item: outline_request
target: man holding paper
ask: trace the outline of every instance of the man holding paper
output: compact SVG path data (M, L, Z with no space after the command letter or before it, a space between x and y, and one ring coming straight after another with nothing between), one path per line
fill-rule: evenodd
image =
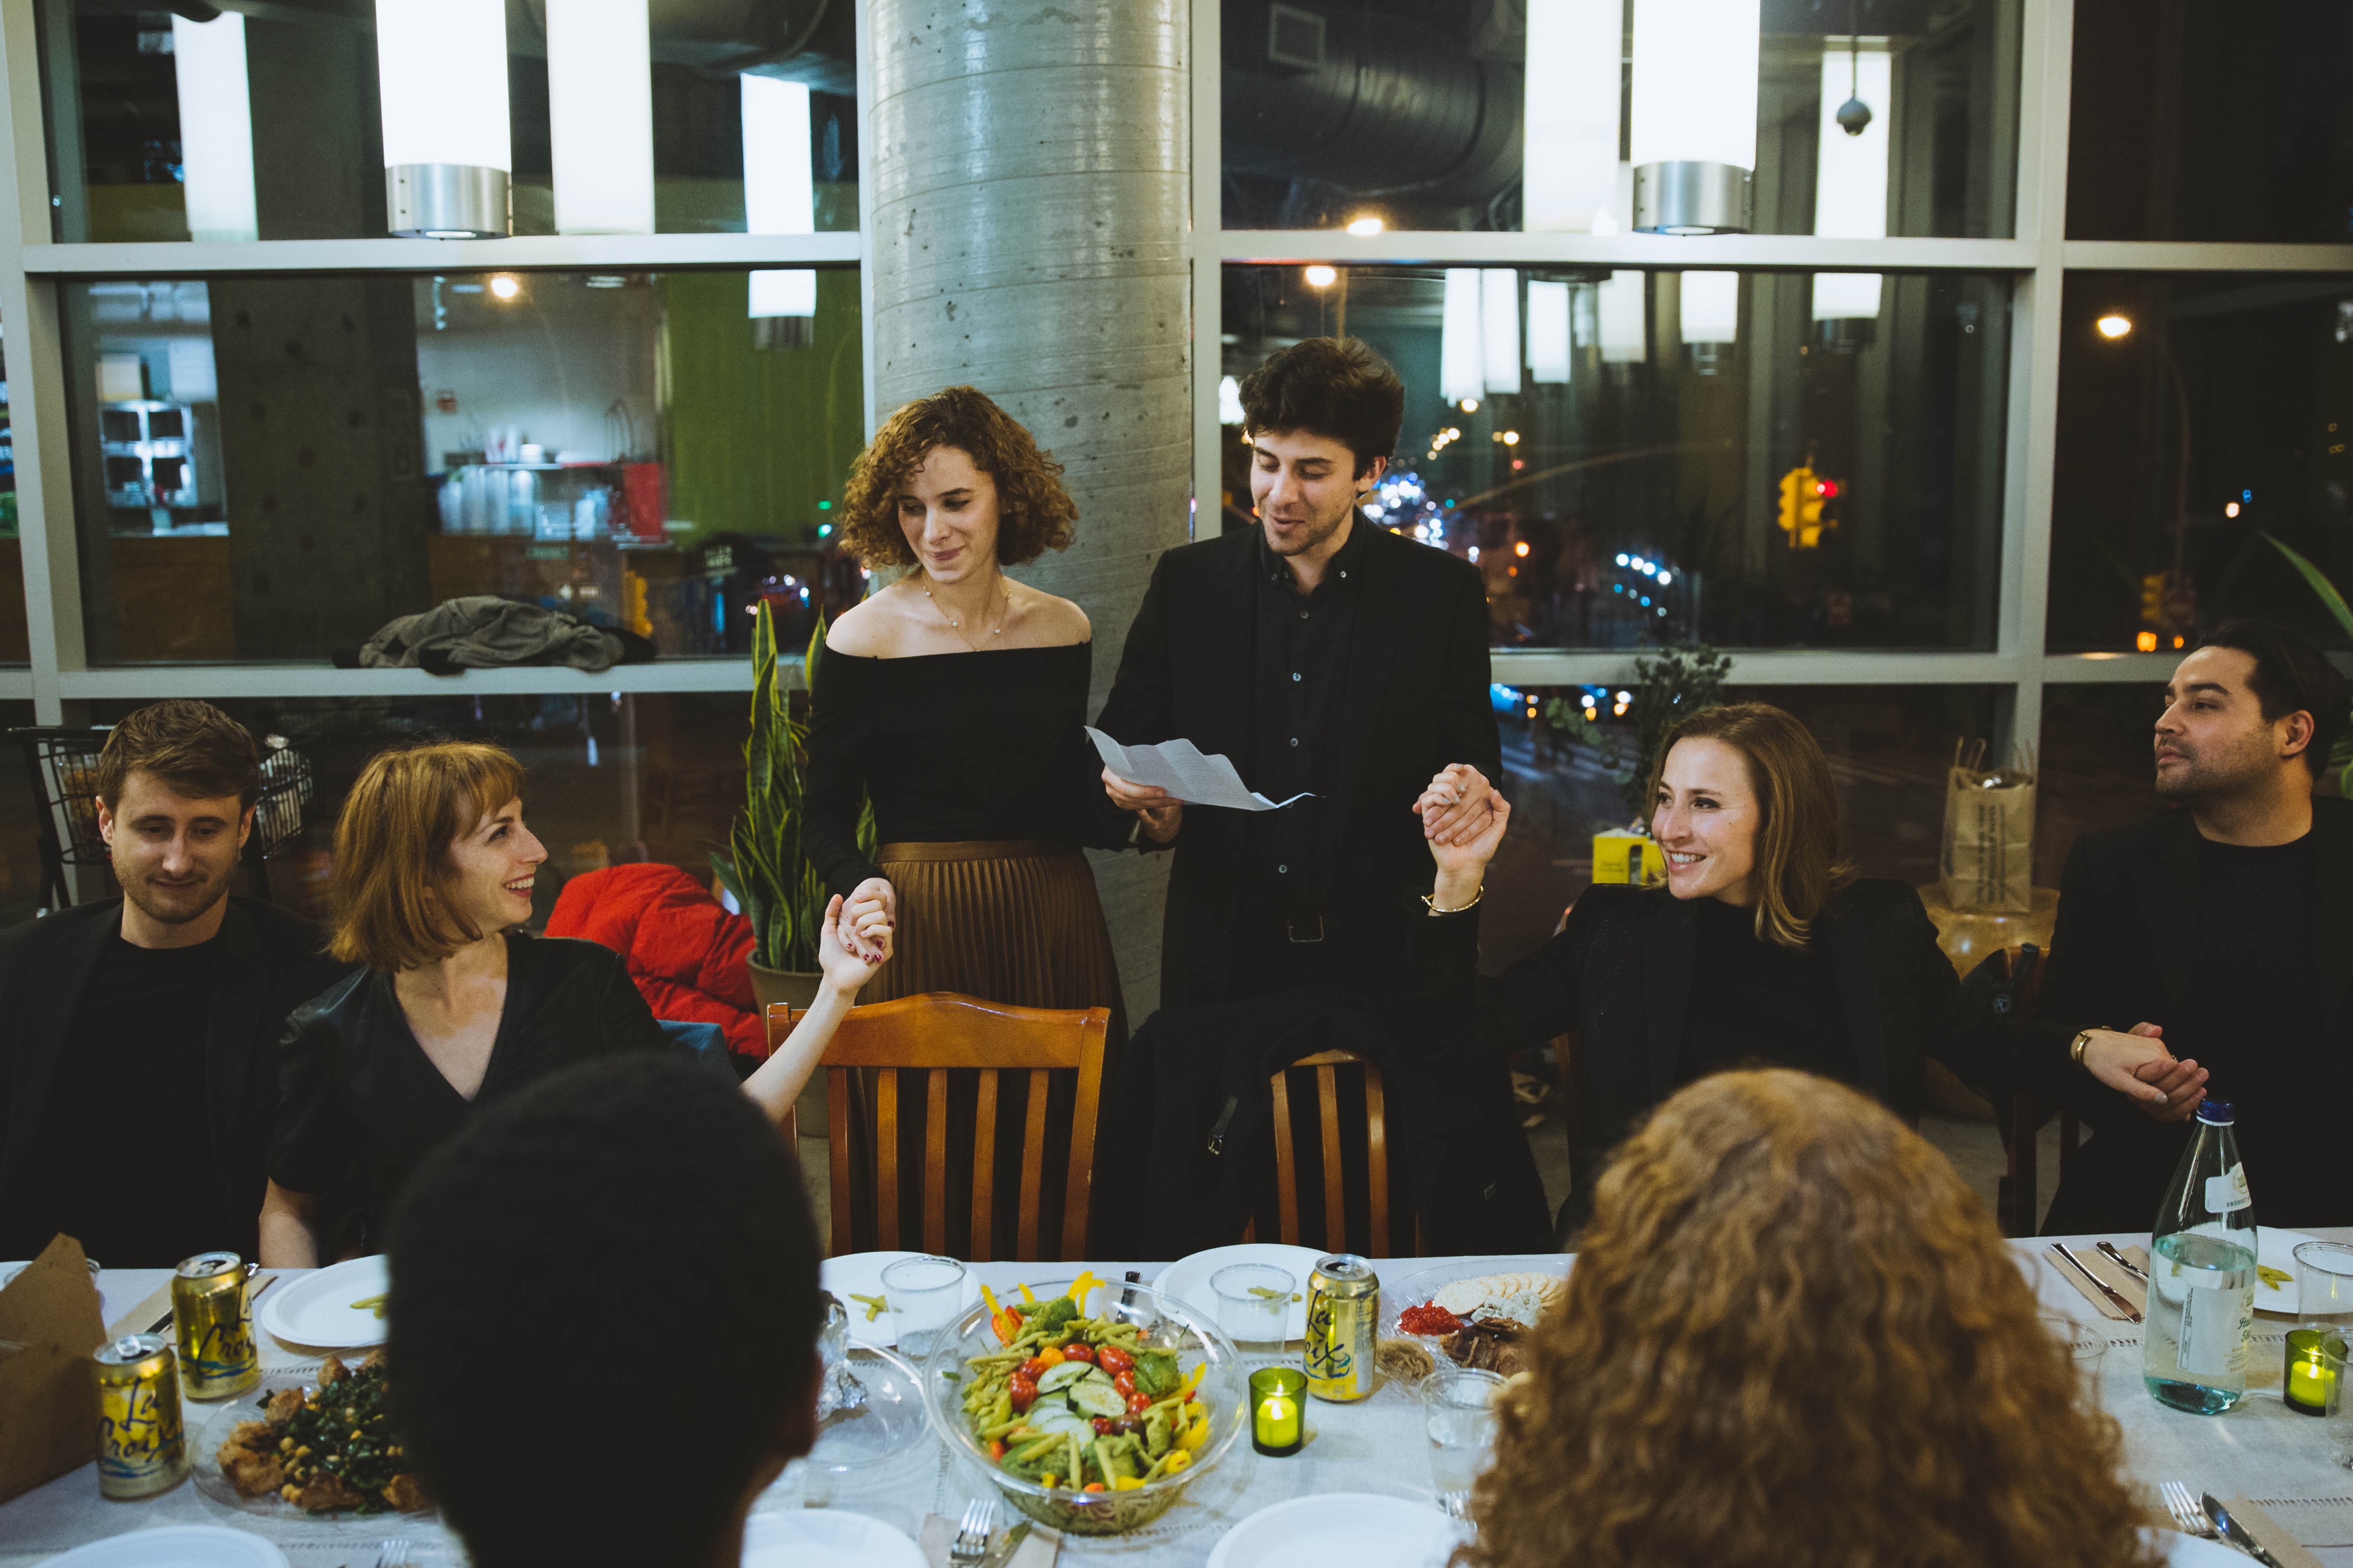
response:
M1320 337L1274 353L1241 386L1258 527L1187 544L1163 555L1127 637L1117 681L1097 721L1116 750L1155 746L1176 791L1104 769L1111 800L1138 815L1137 847L1176 850L1164 926L1161 995L1165 1006L1205 1005L1318 982L1378 991L1403 973L1428 884L1426 837L1477 826L1489 792L1474 787L1424 826L1414 803L1433 773L1460 763L1490 780L1500 773L1500 746L1488 695L1488 614L1479 574L1464 561L1362 521L1358 505L1385 472L1402 422L1403 389L1394 373L1359 342ZM1229 785L1216 766L1223 759L1239 777Z

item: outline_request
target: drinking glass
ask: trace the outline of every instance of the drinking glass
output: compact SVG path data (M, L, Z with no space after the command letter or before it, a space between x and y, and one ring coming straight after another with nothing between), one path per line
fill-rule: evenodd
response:
M1491 1459L1496 1425L1493 1400L1505 1381L1501 1373L1442 1364L1425 1379L1420 1388L1433 1488L1450 1518L1466 1519L1473 1483Z
M1266 1264L1237 1264L1217 1270L1210 1282L1219 1302L1218 1324L1234 1342L1253 1343L1283 1342L1292 1297L1297 1286L1293 1275L1283 1269Z
M2333 1342L2317 1352L2329 1377L2333 1398L2326 1413L2327 1430L2334 1459L2341 1466L2353 1469L2353 1390L2348 1390L2348 1357L2340 1343Z
M898 1259L883 1268L881 1278L881 1291L887 1301L901 1353L913 1359L929 1354L938 1333L954 1320L964 1304L965 1267L955 1259L934 1255Z
M2302 1327L2353 1329L2353 1245L2316 1240L2299 1244L2294 1250L2298 1283L2298 1322Z

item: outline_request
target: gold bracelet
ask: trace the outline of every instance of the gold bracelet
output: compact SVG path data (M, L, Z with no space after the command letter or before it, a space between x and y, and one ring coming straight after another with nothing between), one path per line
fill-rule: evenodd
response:
M1430 913L1437 915L1450 915L1467 911L1476 907L1483 898L1483 880L1467 904L1451 909L1441 909L1435 902L1435 893L1422 895L1422 900Z
M2070 1053L2073 1064L2080 1067L2084 1065L2084 1058L2094 1030L2087 1028L2078 1032L2071 1043Z

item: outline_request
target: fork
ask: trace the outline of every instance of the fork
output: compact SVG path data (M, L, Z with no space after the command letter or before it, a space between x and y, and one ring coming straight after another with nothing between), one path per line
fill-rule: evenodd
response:
M2236 1543L2229 1542L2219 1531L2204 1511L2198 1498L2183 1481L2165 1481L2160 1484L2160 1495L2168 1513L2182 1532L2223 1543L2237 1551Z
M409 1561L410 1543L406 1538L394 1538L383 1542L375 1560L375 1568L403 1568Z
M984 1558L995 1523L997 1506L992 1498L968 1501L957 1535L950 1548L949 1560L954 1568L974 1568Z

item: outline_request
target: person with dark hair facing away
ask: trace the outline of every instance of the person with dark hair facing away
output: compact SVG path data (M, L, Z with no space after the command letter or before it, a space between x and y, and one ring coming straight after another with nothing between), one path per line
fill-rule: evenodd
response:
M1419 816L1414 802L1433 772L1458 763L1485 780L1500 774L1500 743L1489 698L1488 609L1480 574L1467 562L1365 521L1358 507L1387 471L1402 419L1403 388L1393 371L1356 341L1314 337L1274 353L1241 384L1257 526L1175 548L1158 561L1097 726L1123 743L1190 740L1203 753L1229 755L1250 787L1273 800L1310 796L1274 812L1196 807L1103 770L1109 798L1137 816L1139 848L1174 847L1160 962L1163 1005L1193 1006L1249 998L1310 983L1380 994L1396 985L1429 881L1424 843L1457 832L1471 805Z
M1651 831L1667 861L1664 887L1598 884L1578 897L1558 934L1493 979L1479 977L1478 917L1467 910L1509 823L1504 796L1461 769L1434 777L1421 803L1431 813L1469 802L1481 810L1460 840L1431 843L1430 914L1419 924L1423 986L1399 1016L1410 1036L1489 1070L1514 1053L1571 1033L1577 1035L1572 1190L1558 1220L1565 1231L1583 1219L1600 1163L1648 1110L1683 1085L1721 1070L1752 1065L1795 1068L1857 1088L1914 1119L1924 1100L1925 1059L1933 1055L1972 1081L1986 1076L1964 1050L1959 982L1914 888L1894 879L1858 879L1841 853L1838 796L1820 743L1793 715L1765 703L1740 703L1698 710L1670 729L1653 768Z
M2257 1214L2266 1226L2340 1224L2348 1209L2341 1110L2353 1081L2353 802L2315 795L2316 780L2348 718L2348 686L2324 656L2293 632L2240 620L2218 627L2177 666L2152 732L2157 791L2170 809L2138 825L2081 836L2065 861L2049 964L2021 1052L2022 1082L2046 1102L2073 1110L2092 1134L2073 1158L2042 1228L2049 1235L2147 1228L2189 1136L2195 1107L2210 1093L2232 1103Z
M277 1103L276 1045L289 1012L342 974L315 926L261 900L228 894L261 784L259 754L247 731L211 703L176 699L136 710L109 733L95 768L93 813L122 897L78 905L0 935L0 1258L34 1256L61 1231L110 1267L170 1267L196 1253L227 1248L251 1259Z
M615 1058L569 1068L488 1110L420 1167L390 1227L387 1373L396 1418L417 1465L477 1568L565 1563L570 1568L733 1568L751 1501L815 1441L820 1253L796 1161L774 1126L719 1076L674 1058ZM719 1353L704 1371L659 1372L663 1356ZM612 1363L602 1369L563 1347L596 1346Z
M1079 605L1015 580L1004 571L1073 542L1076 510L1054 459L1018 422L976 388L955 385L898 408L857 458L844 495L841 543L871 569L903 568L898 578L833 621L811 678L808 803L810 858L829 888L842 896L854 931L892 931L895 955L874 973L870 1001L946 990L1029 1007L1112 1009L1114 1044L1124 1034L1119 973L1084 846L1116 847L1134 825L1101 797L1085 727L1092 649L1090 620ZM858 843L862 809L871 801L877 842L871 860Z
M417 1164L485 1104L581 1060L669 1048L620 955L593 941L529 936L536 873L547 854L523 821L522 764L496 745L448 742L385 752L369 762L345 802L334 834L335 953L363 969L301 1006L289 1019L280 1052L280 1107L259 1225L263 1261L273 1267L311 1267L342 1251L378 1249L383 1226ZM741 1089L781 1123L877 959L853 950L838 895L829 905L819 942L824 981L808 1013ZM363 1225L356 1237L333 1223L351 1198ZM322 1218L321 1195L337 1199Z

